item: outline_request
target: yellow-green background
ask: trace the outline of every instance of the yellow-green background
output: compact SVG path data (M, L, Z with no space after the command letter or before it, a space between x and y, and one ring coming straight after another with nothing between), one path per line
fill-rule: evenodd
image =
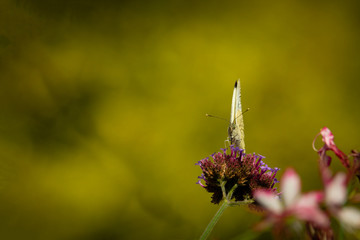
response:
M304 190L321 189L316 163L317 157L310 144L322 126L328 126L335 135L335 141L344 152L360 147L359 141L360 39L358 5L355 1L218 1L180 1L0 0L0 239L73 240L154 239L197 239L217 209L210 201L210 195L195 183L201 172L195 162L224 147L228 122L204 117L207 112L228 119L234 80L241 78L243 107L252 109L245 115L246 151L263 154L271 167L281 167L280 176L286 167L293 166L302 176ZM246 208L233 208L227 211L214 230L213 239L231 239L252 226L259 217L251 214Z

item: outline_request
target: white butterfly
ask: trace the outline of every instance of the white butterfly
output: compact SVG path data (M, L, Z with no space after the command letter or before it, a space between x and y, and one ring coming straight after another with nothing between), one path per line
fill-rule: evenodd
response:
M243 114L241 105L240 80L237 80L234 87L232 99L231 111L230 124L228 130L228 136L231 144L242 149L245 149L244 133L244 129Z

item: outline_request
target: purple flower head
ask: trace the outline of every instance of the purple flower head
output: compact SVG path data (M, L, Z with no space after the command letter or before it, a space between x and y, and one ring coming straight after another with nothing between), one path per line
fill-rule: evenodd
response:
M268 190L273 192L277 191L273 187L276 180L275 178L276 172L280 169L276 168L272 169L265 164L262 160L264 157L260 155L252 154L245 154L243 150L233 146L230 146L230 154L227 154L226 148L221 151L211 155L212 159L207 158L200 160L198 164L202 171L202 177L201 178L205 184L200 183L208 192L212 193L212 203L217 204L221 202L224 198L224 191L227 195L233 187L236 187L231 197L236 201L253 200L253 192L258 189ZM223 190L220 184L225 183Z

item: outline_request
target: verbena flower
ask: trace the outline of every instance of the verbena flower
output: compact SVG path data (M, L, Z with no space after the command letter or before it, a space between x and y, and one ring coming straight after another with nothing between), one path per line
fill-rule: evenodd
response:
M325 213L321 211L319 204L323 198L323 194L320 192L310 192L305 194L301 194L301 183L300 178L294 169L289 168L285 172L282 178L280 187L282 192L281 198L272 192L262 189L256 190L254 195L257 202L261 204L265 209L266 213L266 217L261 226L273 225L276 227L285 227L284 223L291 217L313 224L322 228L326 228L330 226L330 221Z
M198 184L207 190L208 192L213 193L211 202L215 204L220 203L223 199L239 201L247 201L253 199L253 192L257 189L265 189L272 192L277 192L273 185L279 181L275 178L278 168L273 169L267 166L263 161L264 157L260 155L252 154L245 154L244 150L231 146L229 155L226 148L221 150L223 151L215 153L209 158L202 159L195 165L199 165L202 171L202 175L199 178Z

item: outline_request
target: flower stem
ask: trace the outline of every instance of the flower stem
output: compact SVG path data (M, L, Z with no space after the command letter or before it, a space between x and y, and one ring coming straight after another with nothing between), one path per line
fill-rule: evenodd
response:
M231 201L232 197L233 194L238 185L236 183L229 192L227 196L226 197L228 201Z
M207 239L215 225L218 221L221 216L227 207L230 205L228 201L226 200L225 200L216 213L204 231L200 238L200 240L204 240Z

